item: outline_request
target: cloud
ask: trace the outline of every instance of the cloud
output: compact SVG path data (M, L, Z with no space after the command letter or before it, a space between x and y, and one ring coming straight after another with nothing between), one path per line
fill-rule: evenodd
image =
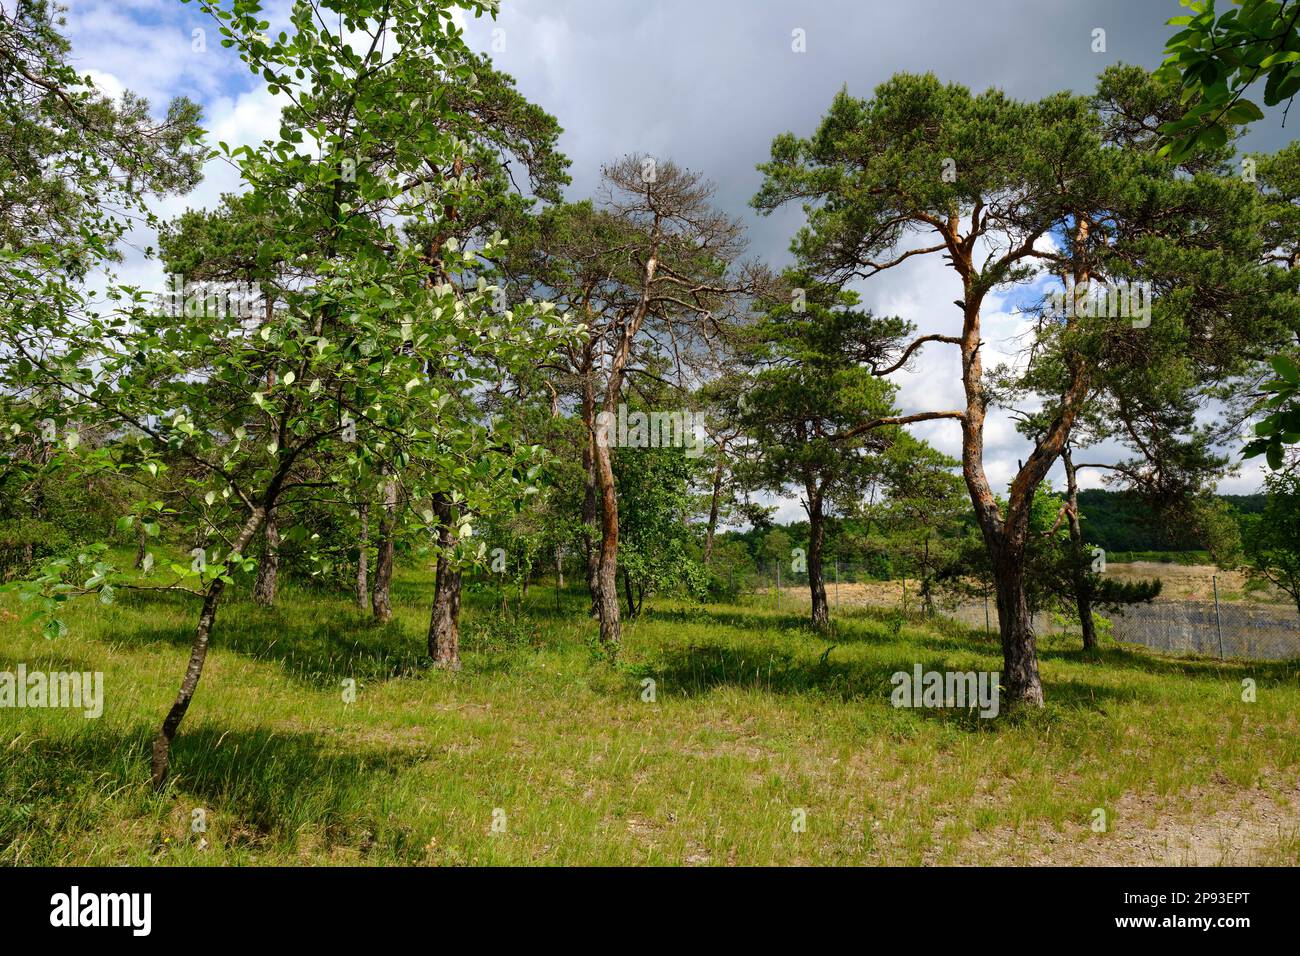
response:
M85 75L90 81L89 85L103 95L113 100L120 100L126 89L125 85L113 74L95 69L85 70Z
M1138 4L1122 0L953 3L949 0L910 0L906 3L825 2L814 5L775 0L659 0L652 4L610 3L603 0L506 0L497 20L454 15L470 43L515 77L522 93L555 115L565 130L560 147L574 160L571 198L593 195L601 164L632 150L670 157L715 181L718 204L747 225L752 254L777 266L789 263L788 243L803 216L795 206L761 217L747 205L762 180L755 166L767 158L775 134L811 134L838 88L864 97L896 71L929 71L974 89L1003 88L1012 96L1031 100L1062 89L1089 91L1102 68L1120 62L1159 63L1172 4ZM174 95L186 94L203 104L212 139L246 144L274 134L278 106L232 52L220 46L215 27L195 6L167 0L76 0L67 16L76 62L106 89L130 88L148 97L156 112ZM860 286L868 307L915 321L920 332L954 331L961 285L938 257L920 257ZM958 358L952 346L929 344L900 379L899 403L905 411L963 407ZM991 298L984 315L985 367L1016 359L1025 324L1012 299ZM993 411L986 429L986 467L993 486L1002 488L1030 447L1004 411ZM230 167L214 162L196 193L159 206L169 216L191 205L208 208L239 182ZM915 432L951 455L959 452L959 425L949 420L916 426ZM1251 129L1249 149L1275 149L1288 139L1273 116ZM1257 488L1260 468L1252 464L1224 484L1225 490ZM275 0L264 12L274 32L285 27L289 1ZM1107 52L1092 52L1092 30L1099 26L1107 31ZM1115 445L1104 445L1089 453L1110 461L1121 452ZM805 31L806 53L792 50L791 30ZM194 29L205 30L204 50L194 50ZM1100 479L1085 472L1084 485ZM147 275L149 266L127 265Z
M224 142L233 149L241 145L255 145L277 136L281 109L289 100L282 94L274 96L262 87L233 97L221 97L210 103L209 144ZM194 191L182 196L169 196L151 201L150 208L163 220L173 219L188 209L216 209L223 194L244 192L239 170L223 159L217 157L204 166L204 178ZM124 260L113 269L120 281L158 292L164 288L165 274L161 261L143 256L143 250L156 244L156 233L144 227L138 227L129 233L123 246Z

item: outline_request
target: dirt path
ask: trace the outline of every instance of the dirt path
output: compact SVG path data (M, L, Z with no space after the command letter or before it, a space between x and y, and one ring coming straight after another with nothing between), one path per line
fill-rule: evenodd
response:
M1126 795L1108 817L1106 833L1096 833L1084 824L1073 824L1061 831L1037 826L1032 833L1016 832L1006 828L974 834L963 846L960 862L1116 866L1170 865L1175 866L1300 865L1300 785L1293 783L1276 788L1193 790L1178 798L1163 798L1146 795ZM1006 858L1009 847L1013 859Z

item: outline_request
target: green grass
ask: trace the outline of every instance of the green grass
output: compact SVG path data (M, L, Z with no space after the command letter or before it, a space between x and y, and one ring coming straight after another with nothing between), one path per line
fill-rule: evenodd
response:
M52 642L16 626L12 596L0 602L0 670L102 670L106 713L96 721L65 710L0 710L0 864L823 864L1024 861L1054 845L1102 846L1153 822L1143 809L1156 800L1162 817L1203 813L1205 801L1294 788L1300 757L1300 669L1294 664L1173 660L1113 647L1088 660L1065 639L1041 648L1048 708L983 720L960 712L893 709L889 676L918 662L928 669L999 670L1001 654L979 632L863 611L839 619L829 637L813 633L798 618L755 606L689 606L664 599L627 627L620 665L610 666L595 648L584 595L535 587L520 618L503 622L487 597L470 594L464 613L463 670L455 675L426 668L424 656L430 577L408 569L395 586L396 619L378 628L343 598L287 589L275 610L232 599L221 612L206 672L174 749L172 782L162 795L148 788L148 745L184 669L196 607L182 596L124 593L111 608L82 602L68 615L69 635ZM1299 843L1291 832L1264 849L1264 862L1294 862ZM1093 808L1106 807L1111 823L1105 836L1087 828ZM1240 700L1245 676L1259 683L1256 703ZM190 830L194 809L207 813L204 840ZM357 702L343 703L342 682L357 680ZM642 679L656 681L656 702L642 702ZM793 832L792 813L806 810L807 832ZM494 810L504 814L505 832L493 832Z

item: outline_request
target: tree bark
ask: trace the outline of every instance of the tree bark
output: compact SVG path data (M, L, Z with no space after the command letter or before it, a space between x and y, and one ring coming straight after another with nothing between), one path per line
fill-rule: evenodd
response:
M1072 460L1071 449L1067 446L1061 454L1067 481L1067 510L1073 555L1073 561L1071 571L1077 609L1080 621L1084 650L1094 650L1097 646L1096 632L1092 614L1091 590L1085 566L1085 556L1078 505L1077 473Z
M598 600L601 642L612 657L616 656L621 643L621 630L616 575L619 527L618 505L608 435L605 441L597 441L594 430L592 434L601 504L601 545ZM644 265L641 292L638 302L622 326L621 333L613 350L604 394L603 411L612 419L616 416L624 375L632 345L650 308L658 265L659 227L656 223L653 248Z
M433 510L439 521L434 597L428 634L428 652L436 667L458 671L461 665L459 654L459 615L462 572L453 564L452 551L456 543L456 512L450 501L443 495L434 495Z
M384 482L384 500L378 530L377 556L372 596L372 608L374 619L382 624L391 620L392 610L390 590L394 559L394 538L398 498L396 481L391 478Z
M1024 560L1033 495L1065 445L1087 390L1086 368L1080 364L1071 364L1069 384L1057 414L1013 478L1009 489L1005 517L994 495L983 466L983 433L988 397L983 386L979 311L984 293L977 288L969 249L957 248L959 268L964 276L964 321L961 347L966 408L961 419L963 474L993 568L1004 660L1003 680L1009 703L1042 707L1044 698L1038 670L1035 636L1024 583Z
M152 750L152 784L158 790L165 784L169 771L171 744L186 713L200 680L219 604L225 585L221 577L211 579L205 592L202 608L192 644L190 658L177 695L153 743ZM232 552L242 554L261 526L267 510L260 506L253 509L233 545Z
M625 567L622 572L625 595L627 602L629 618L634 617L636 613L636 603L634 597L632 582L629 573Z
M1011 701L1042 707L1044 698L1040 679L1036 649L1036 640L1024 582L1024 551L1003 546L997 550L993 562L997 603L1004 660L1003 682Z
M597 601L601 642L612 655L616 654L621 642L621 628L616 575L619 527L618 522L618 508L610 450L606 443L594 442L597 471L600 487L601 517L601 536L599 562L597 576Z
M137 570L143 569L145 559L147 551L147 534L144 527L144 521L141 519L136 521L137 539L137 548L133 567Z
M712 480L710 507L703 556L703 562L706 566L710 564L713 550L719 514L719 502L724 471L725 455L723 447L719 442L718 449L718 455Z
M264 546L260 559L253 594L255 602L265 608L275 604L278 576L280 538L274 508L267 515L263 526Z
M924 539L922 557L921 579L919 583L923 610L927 617L934 617L934 604L930 571L930 560L929 551L930 535L927 530Z
M812 625L821 630L829 625L829 610L824 578L823 561L825 530L822 493L812 481L805 481L808 498L808 511L810 522L810 537L807 558L808 575L811 599L811 615Z
M369 604L368 577L369 502L363 502L358 505L358 513L360 521L359 542L356 581L356 602L359 610L364 611Z
M599 532L596 462L594 449L595 439L595 385L593 379L593 361L589 350L584 357L582 388L582 415L585 428L585 439L583 448L584 494L582 505L582 537L587 567L587 578L591 601L589 611L590 617L599 617L600 600L599 555L595 542Z
M458 671L461 666L459 651L459 613L461 586L461 571L453 569L445 558L440 557L437 562L435 582L435 593L428 637L428 651L436 667Z

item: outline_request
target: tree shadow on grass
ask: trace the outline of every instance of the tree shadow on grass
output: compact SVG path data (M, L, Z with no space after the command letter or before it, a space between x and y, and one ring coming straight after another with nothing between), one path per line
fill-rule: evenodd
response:
M891 678L897 671L912 674L918 663L923 671L971 670L951 665L946 655L900 656L896 660L840 661L832 659L833 649L819 658L798 657L775 650L747 650L715 645L693 645L666 649L658 658L626 668L634 678L650 677L656 680L660 693L691 698L706 695L722 687L773 694L828 699L841 702L889 702L895 686ZM1058 684L1049 681L1046 686L1050 704L1102 711L1107 703L1140 698L1140 690L1074 682ZM970 730L986 731L994 721L951 708L916 708L919 715L954 723ZM1001 713L1016 721L1027 718L1016 717L1003 696L1000 700Z
M753 633L767 631L793 632L813 637L821 637L825 634L813 628L807 615L738 608L734 610L719 610L719 605L708 605L694 606L685 605L678 607L645 607L634 620L672 624L693 623L726 627Z
M81 657L73 657L56 648L55 644L51 643L43 647L38 647L34 653L22 654L0 654L0 671L15 673L19 664L23 664L28 675L35 672L94 673L104 665L92 663Z
M329 843L364 846L380 822L373 814L371 796L402 772L428 759L422 750L361 748L350 742L347 751L318 734L288 733L259 728L231 732L209 722L182 732L174 744L172 759L175 774L171 788L235 815L259 833L276 836L290 835L310 826L323 834Z
M1300 661L1249 660L1235 659L1221 660L1212 658L1164 655L1116 646L1109 646L1096 651L1086 651L1081 648L1048 648L1039 650L1039 660L1099 665L1107 668L1133 670L1157 676L1182 676L1197 679L1239 679L1245 677L1279 683L1300 684Z
M426 642L407 631L397 619L380 626L364 614L334 604L299 607L260 608L251 603L232 603L220 611L212 635L212 649L231 651L256 660L277 663L290 678L313 688L334 687L344 677L377 681L418 674L429 666ZM126 646L143 646L161 642L188 649L193 639L193 624L141 627L126 624L103 633L103 639Z
M646 609L640 619L672 623L685 622L711 624L749 633L785 632L835 644L865 644L883 646L900 643L919 645L938 651L966 650L978 653L1001 652L997 638L984 635L982 631L940 618L927 618L915 613L906 615L889 609L856 608L850 613L833 617L825 630L814 629L806 614L784 614L770 610L758 613L746 609L720 610L714 605L691 609Z
M274 607L265 609L247 600L234 599L220 609L213 632L212 649L232 651L252 659L277 663L290 678L315 689L335 687L345 676L374 682L420 674L431 666L424 629L413 629L400 616L381 626L370 615L337 598L295 603L289 594ZM579 615L585 621L586 605L571 601L560 615L551 607L528 607L516 615L509 632L496 639L498 606L477 594L467 594L462 609L462 652L465 657L484 656L475 671L507 672L513 665L512 654L522 645L538 647L554 643L553 634L532 625ZM177 624L141 626L126 622L104 629L100 638L123 646L142 646L161 642L188 649L193 639L193 622L186 620ZM185 597L136 591L129 600L137 607L187 605ZM197 620L197 603L187 602ZM518 634L528 628L536 632L531 637Z
M203 809L218 824L224 844L256 849L268 843L289 841L308 828L329 843L356 847L364 853L378 832L399 853L405 830L375 813L374 789L388 786L401 772L428 759L419 749L338 749L338 744L319 734L282 732L261 728L230 730L209 722L182 729L172 748L172 775L164 794L153 798L149 780L149 753L157 727L138 723L125 732L97 724L82 733L37 738L23 746L23 761L0 772L6 790L23 794L23 814L29 826L58 817L76 828L96 828L96 816L80 816L67 802L100 803L81 799L89 789L114 801L148 799L176 800L183 809L186 827L193 809ZM0 860L17 836L18 815L0 814ZM60 837L52 832L41 840L51 853L60 850Z

